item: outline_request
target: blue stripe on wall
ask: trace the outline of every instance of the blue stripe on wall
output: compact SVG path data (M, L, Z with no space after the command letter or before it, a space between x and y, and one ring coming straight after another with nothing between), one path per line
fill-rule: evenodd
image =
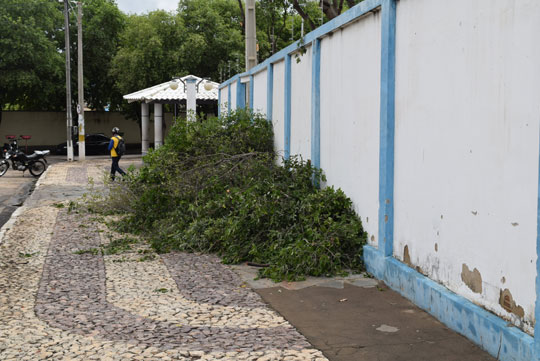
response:
M317 39L313 42L312 49L312 86L311 109L311 160L314 167L320 168L320 83L321 61L321 39Z
M245 109L246 104L245 100L245 84L241 82L241 78L239 77L237 81L236 95L236 109Z
M218 89L218 118L220 117L221 113L221 89Z
M381 82L380 109L380 152L379 175L379 212L378 249L386 256L393 256L394 205L394 144L395 122L395 42L396 20L396 0L383 0L382 7Z
M228 116L231 112L231 86L229 83L228 88L228 95L227 108Z
M249 95L249 107L252 111L254 107L254 76L252 75L250 75Z
M267 103L266 116L269 121L272 121L273 109L273 75L274 65L271 63L267 65Z
M285 78L284 101L284 158L289 160L290 156L291 127L291 55L287 55L285 59Z

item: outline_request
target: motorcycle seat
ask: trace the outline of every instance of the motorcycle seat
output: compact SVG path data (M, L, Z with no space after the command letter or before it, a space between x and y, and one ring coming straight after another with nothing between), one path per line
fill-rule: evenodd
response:
M50 150L46 150L44 151L35 151L34 153L38 155L46 155L50 153Z

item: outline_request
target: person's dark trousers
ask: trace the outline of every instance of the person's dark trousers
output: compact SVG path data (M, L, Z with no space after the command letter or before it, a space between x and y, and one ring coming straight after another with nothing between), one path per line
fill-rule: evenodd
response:
M119 156L115 157L110 157L112 158L111 175L111 179L114 181L116 172L119 172L123 177L126 173L119 167L119 161L121 157L122 156Z

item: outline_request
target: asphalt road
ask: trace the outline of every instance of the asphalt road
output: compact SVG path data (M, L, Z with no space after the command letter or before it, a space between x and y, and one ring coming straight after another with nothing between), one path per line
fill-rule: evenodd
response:
M39 178L34 177L27 171L25 172L14 170L11 167L4 176L0 177L0 227L2 227L9 219L14 211L23 204L25 200L31 193L36 183ZM66 156L50 155L46 157L47 161L50 165L60 162L66 161ZM92 156L86 158L93 159L107 159L109 156Z

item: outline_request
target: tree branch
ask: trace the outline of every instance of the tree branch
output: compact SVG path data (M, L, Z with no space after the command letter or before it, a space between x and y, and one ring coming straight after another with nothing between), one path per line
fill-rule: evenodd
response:
M334 4L328 0L322 0L323 6L323 11L329 20L330 20L338 16L337 9L333 6Z
M242 0L238 0L238 2L240 9L242 17L242 31L245 37L245 22L246 24L245 14L242 2Z
M313 30L317 27L316 26L313 21L309 16L308 14L304 12L304 11L299 4L298 0L293 0L293 7L304 20L307 21L309 25L311 30Z
M343 9L343 6L344 0L340 0L339 3L338 8L338 12L340 15Z

